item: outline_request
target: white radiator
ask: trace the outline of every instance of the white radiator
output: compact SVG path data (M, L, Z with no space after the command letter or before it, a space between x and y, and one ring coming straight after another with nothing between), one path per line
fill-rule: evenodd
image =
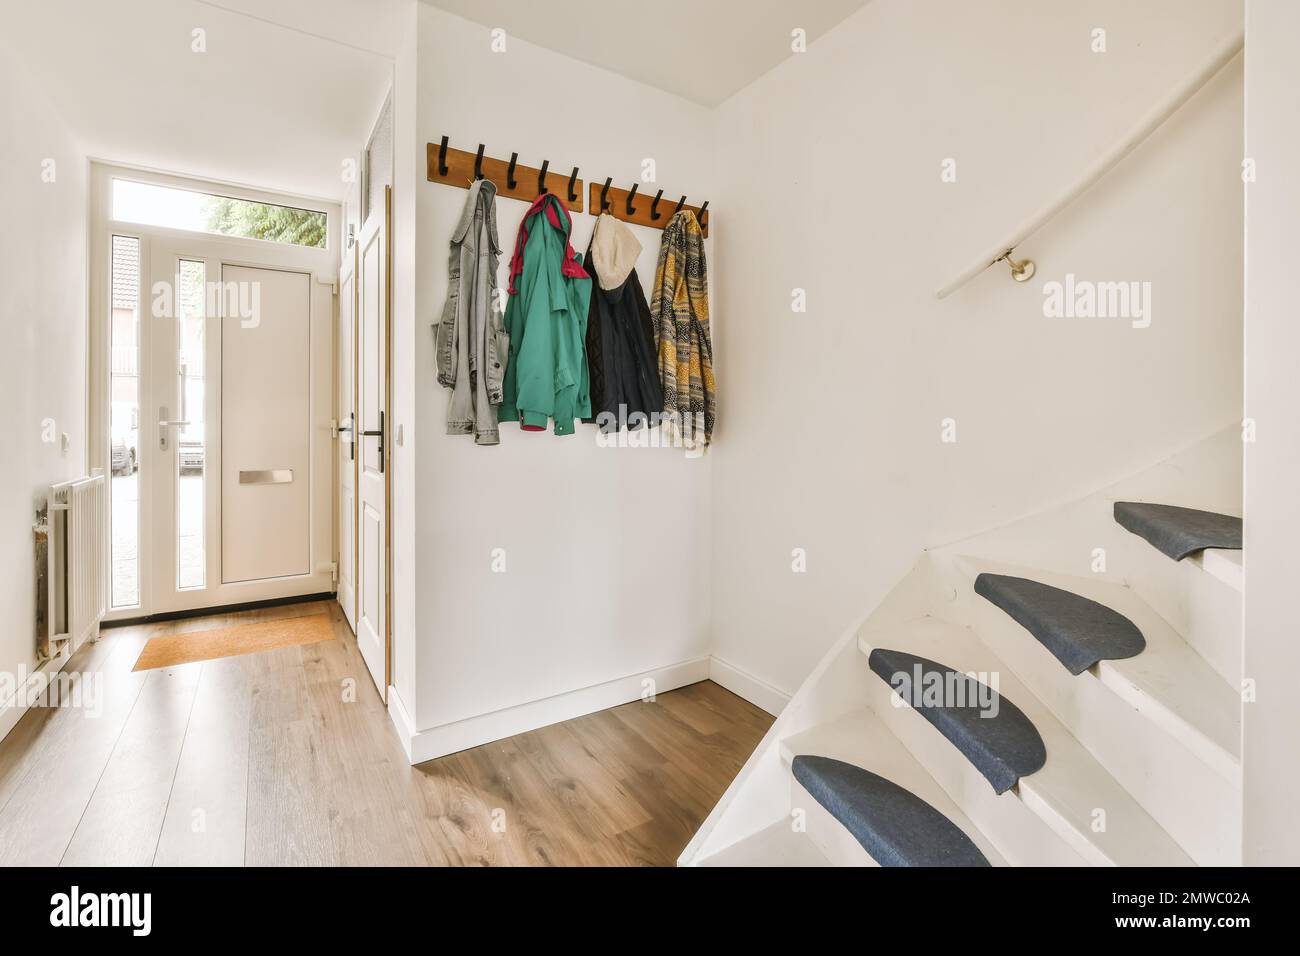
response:
M88 638L97 637L99 624L106 612L107 595L106 486L105 476L101 473L53 485L50 489L48 523L48 568L47 575L49 652L54 654L57 642L69 642L61 650L71 654Z

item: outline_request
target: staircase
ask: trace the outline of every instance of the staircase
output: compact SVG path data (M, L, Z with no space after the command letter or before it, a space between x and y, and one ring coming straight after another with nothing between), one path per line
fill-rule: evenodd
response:
M873 612L843 635L802 686L680 858L680 865L812 865L919 866L1052 865L1182 866L1238 864L1241 851L1241 597L1240 442L1233 428L1133 477L1087 497L961 542L929 551Z

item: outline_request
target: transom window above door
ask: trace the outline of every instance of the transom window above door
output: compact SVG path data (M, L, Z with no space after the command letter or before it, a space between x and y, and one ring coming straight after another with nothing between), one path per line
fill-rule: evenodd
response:
M112 220L130 223L318 248L326 248L328 218L325 212L237 198L115 177L112 181Z

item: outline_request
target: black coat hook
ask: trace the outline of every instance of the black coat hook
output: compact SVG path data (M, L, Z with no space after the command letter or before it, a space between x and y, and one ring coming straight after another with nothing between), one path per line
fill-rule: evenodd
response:
M547 193L546 178L549 165L549 160L544 160L538 178L538 191L539 195Z
M609 208L609 205L606 198L609 189L612 182L612 177L607 177L600 195L600 212L602 212Z
M518 155L518 152L512 152L507 172L507 188L512 191L516 188L517 184L515 177L515 172Z
M449 169L446 163L446 154L448 146L448 136L442 136L439 153L438 166L440 176L447 176Z
M658 211L658 206L664 190L659 189L652 203L650 216L653 222L660 219L661 215Z
M687 197L683 195L677 204L674 210L674 215L679 212L680 212L684 205Z
M579 198L574 188L579 169L576 165L571 174L568 185L568 194L567 198L570 203L576 202Z
M626 199L626 214L630 216L635 214L635 211L632 205L632 202L637 192L639 184L634 183Z
M707 199L700 208L697 219L702 226L709 203Z
M483 179L483 175L481 169L484 151L484 144L480 143L477 150L475 162L474 177L477 181Z

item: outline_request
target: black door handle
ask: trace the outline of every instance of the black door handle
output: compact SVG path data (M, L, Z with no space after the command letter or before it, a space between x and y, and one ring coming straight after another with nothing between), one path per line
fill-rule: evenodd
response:
M379 428L376 430L364 430L358 433L360 436L379 437L379 442L378 449L380 472L384 474L385 468L384 456L385 446L385 417L384 412L382 409L379 414Z

